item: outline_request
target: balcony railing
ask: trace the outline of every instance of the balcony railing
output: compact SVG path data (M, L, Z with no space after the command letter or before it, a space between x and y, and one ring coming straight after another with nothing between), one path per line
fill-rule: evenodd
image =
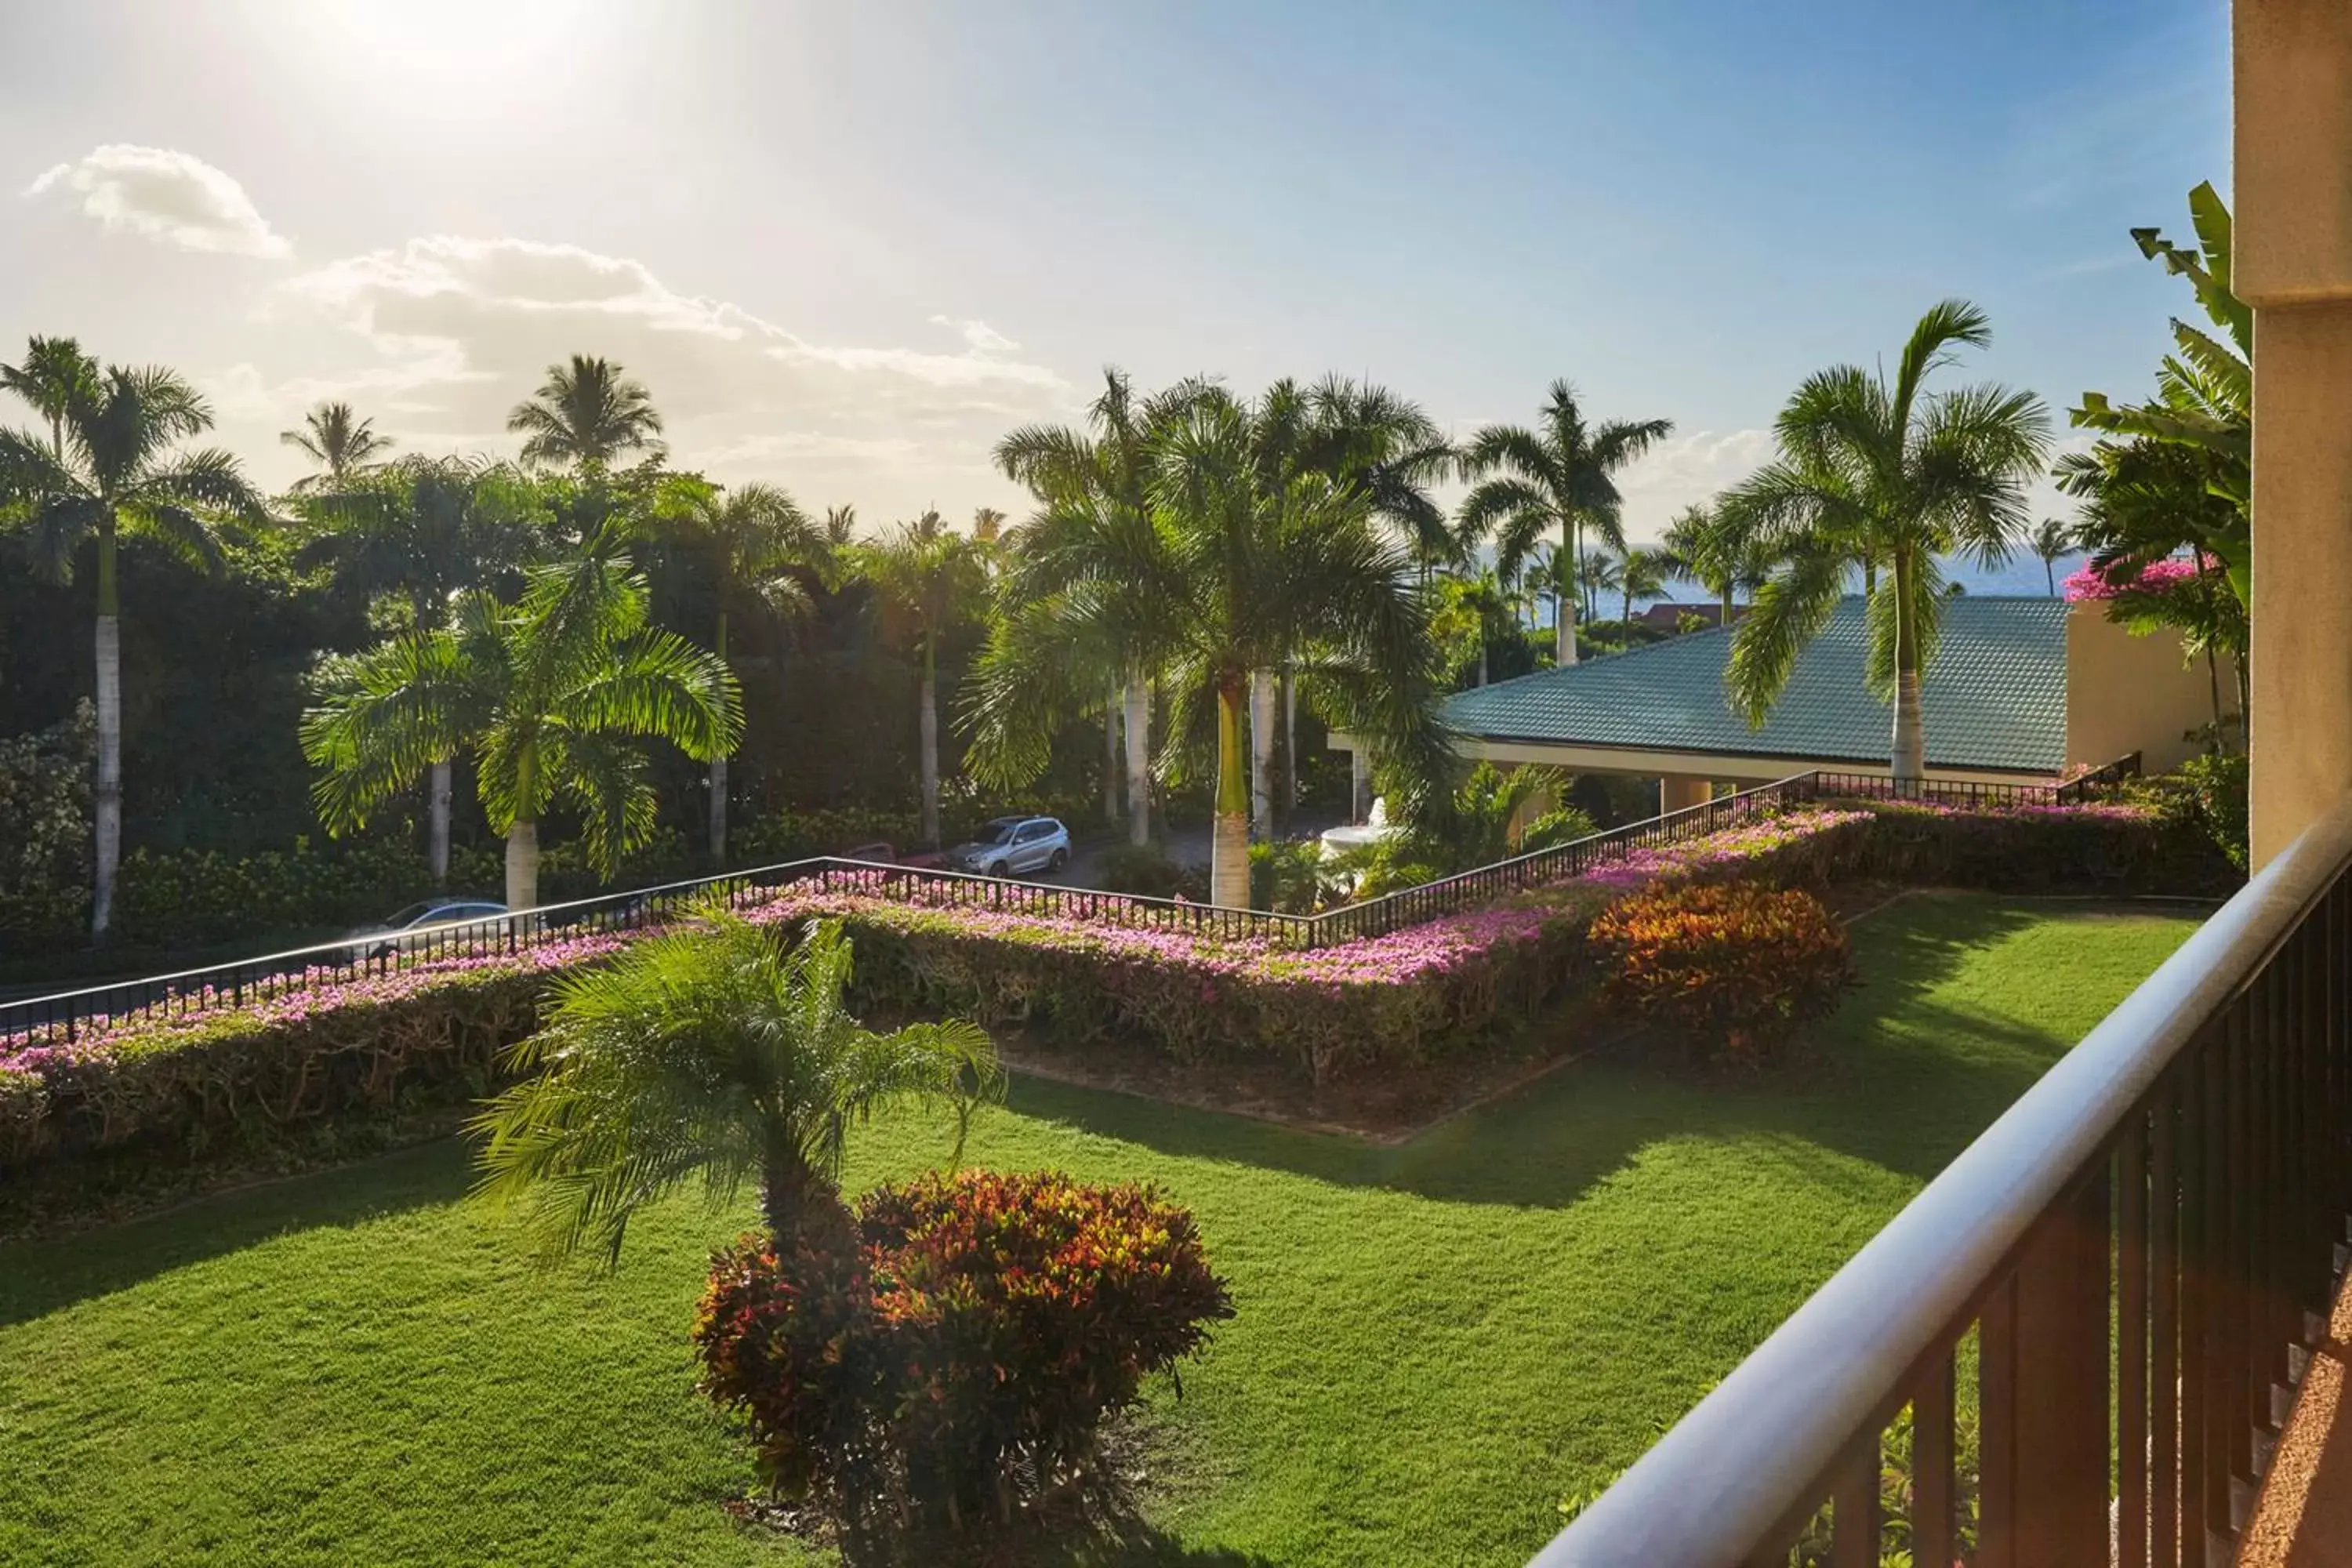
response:
M1899 1549L1922 1568L1968 1560L1981 1568L2228 1564L2343 1263L2352 1176L2352 800L2347 800L2257 876L1534 1561L1537 1568L1704 1568L1792 1561L1874 1568ZM1885 1485L1890 1429L1908 1411L1907 1479Z

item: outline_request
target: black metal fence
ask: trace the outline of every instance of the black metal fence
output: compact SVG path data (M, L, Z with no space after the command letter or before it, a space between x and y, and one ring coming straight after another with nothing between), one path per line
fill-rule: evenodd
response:
M352 980L434 962L505 954L581 935L646 929L712 898L735 906L794 885L934 907L971 908L1295 948L1314 948L1379 936L1489 902L1505 894L1572 879L1672 840L1716 832L1813 801L1894 794L1885 777L1818 772L1801 774L1315 915L1286 914L833 858L819 858L681 881L406 933L356 938L173 973L110 983L0 1005L0 1039L70 1042L94 1020L198 1014L292 992L323 981ZM1905 797L1990 805L2052 802L2138 770L2137 756L2063 785L1984 786L1932 781L1904 790Z
M2217 1565L2231 1563L2309 1352L2323 1342L2352 1197L2352 799L2257 876L1534 1562L1537 1568L1818 1563L1875 1566L1900 1549L1919 1564ZM1884 1486L1892 1428L1908 1411L1907 1484ZM1974 1364L1974 1453L1969 1452L1960 1377Z

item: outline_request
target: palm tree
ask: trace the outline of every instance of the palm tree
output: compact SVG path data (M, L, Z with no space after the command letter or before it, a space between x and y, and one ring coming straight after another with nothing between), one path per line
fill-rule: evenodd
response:
M823 525L826 544L836 550L843 549L855 542L856 510L854 504L827 508Z
M713 571L715 610L712 649L721 662L729 658L729 610L731 600L747 594L778 616L800 615L809 609L809 590L797 573L815 573L830 555L824 537L786 492L771 485L752 483L728 491L697 481L664 519L676 536L704 553ZM709 778L709 852L714 868L725 866L728 820L728 754L723 752L710 758Z
M304 428L280 432L280 442L301 450L320 467L320 471L297 481L292 489L299 493L325 485L341 488L362 472L395 443L374 431L372 419L357 418L349 403L323 402L304 416Z
M2042 469L2049 442L2047 413L2033 395L1985 384L1929 395L1923 384L1963 347L1983 347L1991 338L1985 314L1966 301L1946 300L1923 315L1905 348L1895 379L1851 364L1817 373L1800 386L1776 421L1780 456L1726 498L1724 504L1786 553L1734 634L1727 680L1736 706L1759 725L1783 689L1801 648L1828 623L1844 592L1848 566L1859 556L1883 563L1886 568L1869 601L1870 681L1893 696L1892 773L1897 784L1916 784L1925 773L1925 737L1920 700L1922 673L1931 657L1943 604L1938 556L1962 551L1990 565L2003 560L2024 528L2023 487Z
M319 774L313 797L331 833L363 826L369 814L436 759L465 747L474 752L478 792L493 829L506 835L506 902L518 910L538 904L538 820L560 798L581 812L589 859L608 879L625 854L649 840L655 826L656 798L646 781L639 739L664 739L701 762L731 749L740 732L740 701L734 677L720 659L648 623L646 585L621 549L627 525L611 518L575 560L530 569L520 601L510 605L478 589L457 595L449 625L410 633L328 667L325 701L305 716L301 744Z
M972 614L987 592L983 557L971 540L944 526L936 511L928 511L913 522L900 524L891 535L861 550L863 569L889 610L900 618L919 658L919 724L922 833L927 845L940 843L940 774L938 741L937 659L940 638Z
M976 542L984 545L995 545L1006 521L1006 514L995 509L982 507L975 509L972 524L972 537Z
M956 1160L973 1109L1002 1095L1004 1079L989 1037L971 1022L919 1023L883 1036L865 1028L844 1005L853 947L836 921L816 922L793 943L719 907L705 910L688 926L632 945L614 962L558 981L546 1026L513 1047L508 1066L528 1076L498 1095L472 1124L485 1137L477 1196L496 1205L525 1201L543 1257L561 1258L587 1246L615 1260L631 1220L644 1206L698 1179L715 1201L730 1200L756 1174L765 1225L782 1246L837 1206L841 1163L849 1129L898 1102L948 1101L957 1115Z
M1050 510L1026 527L1041 560L1022 613L983 661L974 716L983 743L1014 744L1035 722L1031 696L1072 645L1114 646L1138 605L1150 607L1151 642L1164 662L1173 731L1180 737L1208 730L1216 775L1212 900L1235 908L1248 901L1249 774L1243 736L1243 712L1259 674L1290 661L1319 708L1378 748L1411 810L1433 795L1450 766L1451 748L1435 717L1437 659L1410 552L1376 521L1363 491L1278 457L1288 437L1286 400L1274 395L1245 405L1218 386L1189 382L1170 395L1144 429L1142 510Z
M103 941L110 926L121 826L121 696L118 539L122 531L142 534L210 569L219 563L211 521L229 516L257 523L266 521L265 506L232 456L218 448L183 451L178 445L211 427L210 407L182 377L166 369L110 366L99 374L86 359L77 364L51 340L46 353L27 358L44 368L12 383L52 425L50 441L16 430L0 430L0 502L18 502L28 514L37 564L54 582L68 579L81 544L94 540L96 558L95 684L98 740L94 811L93 941Z
M602 469L624 453L658 447L656 439L664 427L645 385L624 375L624 367L603 359L574 354L567 365L550 365L548 377L531 399L517 405L509 416L508 429L525 436L520 456L525 464Z
M460 458L436 458L418 456L351 476L335 490L308 494L299 502L300 516L316 530L297 555L298 564L330 566L340 586L373 600L389 595L405 602L411 629L426 633L443 625L453 595L520 568L532 549L524 510L531 499L528 482L506 467ZM428 763L428 864L436 887L447 880L455 741Z
M1674 570L1675 563L1672 554L1664 549L1636 548L1626 551L1618 565L1619 587L1622 595L1622 624L1630 629L1635 599L1654 596L1664 592L1668 575Z
M1578 576L1581 594L1582 614L1587 621L1597 619L1597 604L1601 595L1617 590L1622 586L1622 566L1618 558L1605 552L1596 552L1583 557L1579 565Z
M974 766L1001 784L1025 784L1045 766L1051 715L1091 701L1091 692L1107 692L1106 728L1116 722L1123 729L1127 823L1131 844L1150 842L1150 677L1158 660L1158 608L1128 584L1092 575L1089 563L1123 537L1148 527L1147 457L1152 426L1168 418L1192 390L1186 383L1160 399L1139 399L1125 372L1107 367L1104 390L1089 407L1086 430L1040 425L1019 427L1001 440L993 457L1005 476L1025 485L1039 503L1037 517L1019 530L1008 556L1003 599L982 664L1017 658L1028 673L1028 722L1018 726L982 724L976 738ZM1016 653L1008 646L1036 628L1022 624L1040 601L1052 599L1080 579L1093 594L1118 594L1122 607L1089 621L1100 637L1077 640L1054 628Z
M1539 539L1555 529L1570 561L1581 564L1583 531L1589 525L1613 549L1625 546L1613 473L1643 455L1674 430L1669 419L1588 423L1572 384L1564 379L1554 381L1536 429L1496 425L1477 432L1462 454L1463 477L1481 480L1464 501L1458 528L1465 549L1494 536L1498 569L1507 581L1515 581ZM1557 663L1576 663L1575 616L1564 595L1557 631Z
M2034 554L2043 562L2049 596L2057 596L2054 571L2055 563L2077 548L2075 531L2072 525L2055 518L2044 518L2034 529L2027 541Z
M1708 588L1720 601L1720 625L1732 625L1738 588L1759 586L1769 570L1769 552L1757 538L1749 519L1727 509L1693 505L1680 513L1663 536L1668 570L1696 581Z
M26 400L50 426L52 456L61 463L65 458L65 429L68 414L77 398L95 395L100 369L95 359L84 353L74 338L31 336L23 363L16 366L0 365L0 386Z

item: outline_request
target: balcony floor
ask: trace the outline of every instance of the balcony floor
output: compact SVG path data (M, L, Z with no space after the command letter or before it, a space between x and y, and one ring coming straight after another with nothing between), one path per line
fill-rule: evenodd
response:
M2333 1310L2326 1342L2313 1352L2287 1426L2281 1436L2252 1519L2244 1532L2238 1558L2239 1568L2352 1568L2352 1288L2340 1290Z

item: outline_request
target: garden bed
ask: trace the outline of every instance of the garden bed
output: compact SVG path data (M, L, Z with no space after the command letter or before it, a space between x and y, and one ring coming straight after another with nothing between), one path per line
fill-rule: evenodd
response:
M1129 1059L1115 1069L1148 1093L1230 1086L1227 1103L1253 1101L1283 1082L1285 1114L1393 1127L1418 1122L1575 1042L1530 1037L1535 1020L1569 1026L1556 1005L1585 981L1583 928L1615 896L1659 879L1744 877L1819 888L1854 879L2118 892L2183 874L2160 816L2137 805L1958 812L1901 804L1811 806L1706 837L1636 850L1574 879L1374 938L1311 950L885 897L881 887L789 888L745 908L754 920L841 919L858 942L856 1005L880 1016L965 1016L1021 1042L1045 1070L1067 1072L1105 1052ZM549 976L614 952L629 936L586 936L509 955L406 963L388 973L321 983L264 1001L180 1016L100 1023L70 1045L0 1045L0 1169L134 1147L201 1159L227 1144L344 1113L473 1098L491 1086L501 1049L531 1029Z

